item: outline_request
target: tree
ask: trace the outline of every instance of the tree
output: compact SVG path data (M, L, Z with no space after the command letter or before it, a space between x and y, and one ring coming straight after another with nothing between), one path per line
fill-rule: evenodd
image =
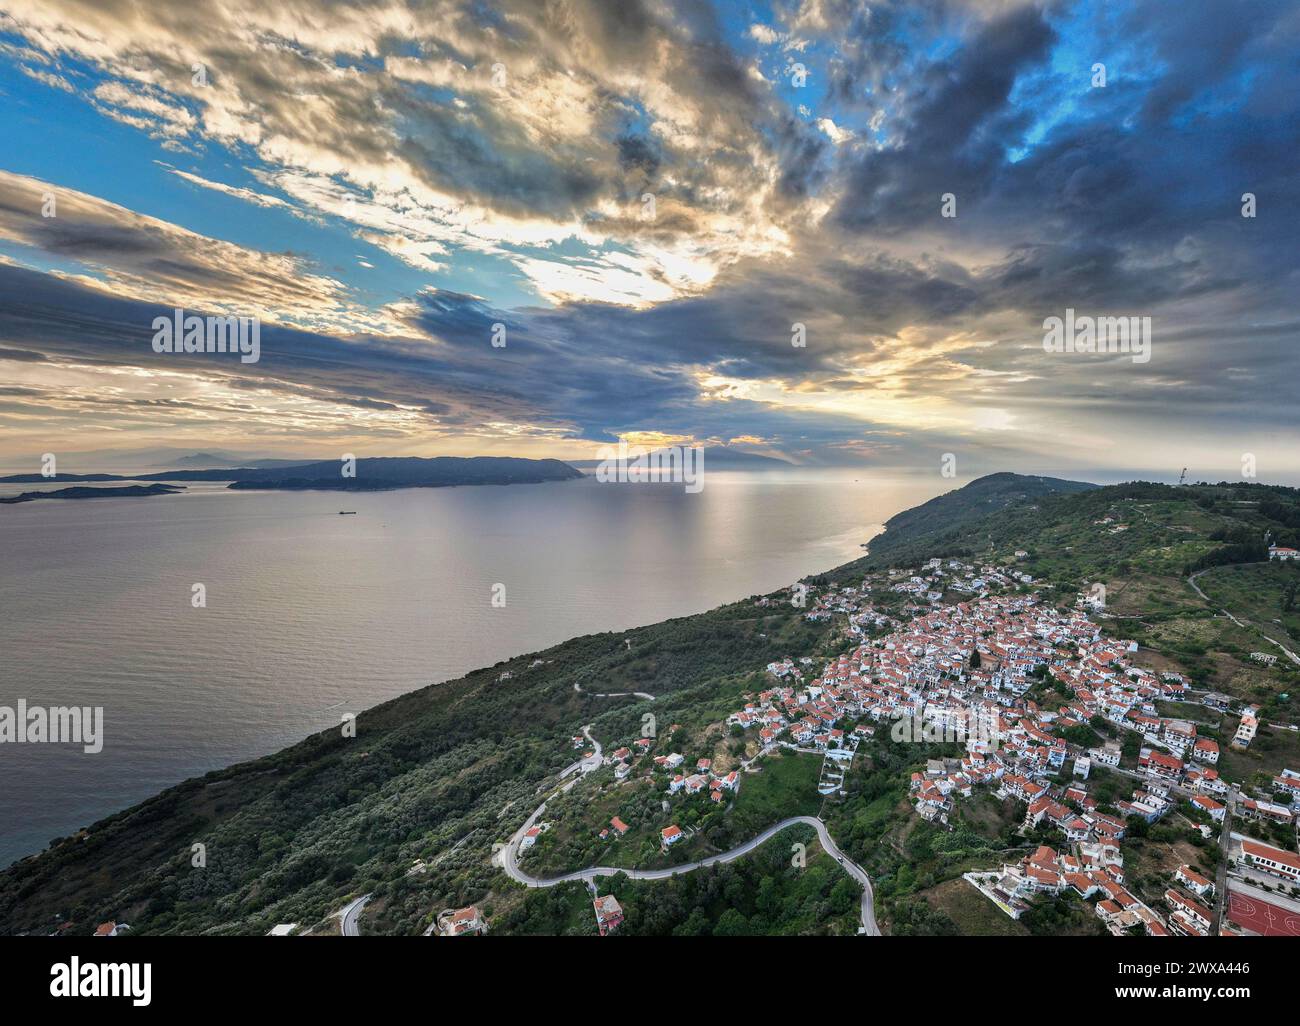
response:
M709 936L709 921L701 909L696 908L685 922L679 924L673 930L673 936L684 937Z
M750 924L743 914L734 908L728 908L720 917L713 931L714 936L745 936L750 934Z
M978 669L981 665L981 657L978 648L977 648L972 651L970 662L970 667L973 669Z

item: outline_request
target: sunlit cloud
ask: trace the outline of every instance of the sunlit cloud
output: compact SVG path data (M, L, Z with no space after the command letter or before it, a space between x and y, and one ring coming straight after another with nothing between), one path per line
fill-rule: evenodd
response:
M1078 464L1122 455L1136 465L1235 459L1231 447L1267 450L1298 473L1291 383L1300 364L1292 297L1297 292L1297 23L1281 0L1260 2L1244 20L1212 5L1186 10L1173 25L1155 2L1120 3L1102 23L1061 5L1001 0L926 5L820 0L777 4L757 21L697 3L357 2L223 0L195 8L124 0L17 0L0 15L9 136L25 140L0 180L0 363L15 379L0 405L1 450L30 451L43 435L201 438L211 425L234 422L272 453L336 438L402 451L584 453L618 438L739 444L812 462L927 460L938 445ZM166 365L140 345L155 310L178 307L259 315L268 327L261 365ZM1061 358L1043 352L1042 321L1066 308L1152 317L1157 333L1151 363ZM1083 48L1142 71L1097 90L1079 70ZM102 167L57 159L92 130L119 147ZM1258 216L1242 217L1242 194L1258 197ZM489 342L495 324L509 331L504 349Z

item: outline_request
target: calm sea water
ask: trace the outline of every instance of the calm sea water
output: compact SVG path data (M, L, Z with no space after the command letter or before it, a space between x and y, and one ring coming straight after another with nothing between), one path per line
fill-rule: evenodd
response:
M579 635L646 624L786 585L855 557L888 517L947 489L936 475L911 479L836 472L714 472L698 495L669 484L606 484L588 480L557 484L410 490L344 496L317 492L231 492L218 485L194 485L181 496L0 505L0 704L104 706L104 751L86 755L78 745L0 744L0 865L188 777L278 749L384 699ZM190 605L195 582L206 585L206 609ZM506 607L491 606L495 584L505 585Z

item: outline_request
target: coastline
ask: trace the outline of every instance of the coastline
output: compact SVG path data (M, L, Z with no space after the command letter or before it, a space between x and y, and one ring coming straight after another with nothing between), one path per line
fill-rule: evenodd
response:
M604 635L614 635L643 630L670 623L686 621L757 594L763 594L788 585L796 579L780 569L774 569L750 586L725 592L720 596L709 596L713 601L698 601L705 597L688 591L685 595L695 595L696 602L688 608L661 616L635 616L636 608L628 607L629 617L612 621L608 618L609 606L600 604L589 611L597 617L587 616L584 625L575 631L557 623L551 632L543 632L527 639L518 639L513 631L491 631L490 638L484 639L496 645L503 641L522 640L526 642L506 651L495 650L487 659L473 657L475 653L467 653L465 659L435 675L427 675L362 705L355 705L345 697L356 692L354 687L342 684L325 689L311 708L324 711L343 698L348 710L363 715L383 704L430 687L437 687L484 672L492 667L519 660L530 654ZM262 732L266 737L256 746L241 744L227 755L217 753L209 757L192 760L189 768L171 777L144 781L142 786L123 792L117 801L63 822L63 826L48 826L44 833L33 838L34 846L24 851L15 851L12 859L19 860L41 852L51 836L110 817L162 792L204 775L272 755L300 743L329 727L330 719L318 712L297 728L287 725L285 729L271 728ZM817 537L820 558L800 560L800 578L830 572L850 561L861 551L858 547L871 530L883 530L882 522L896 510L887 508L876 515L867 529L852 528ZM365 515L354 518L338 518L336 504L324 509L330 519L325 527L332 535L343 529L342 539L352 538L354 529L372 532L383 528L377 521L389 518ZM270 492L247 491L228 501L237 503L236 509L249 511L249 516L260 516L259 509L274 511L283 505L281 498ZM127 526L138 518L136 512L119 506L104 528L114 536L121 525ZM210 501L215 498L230 495L229 491L209 485L186 494L200 494ZM765 564L766 556L751 557L737 553L737 558L748 565L747 573ZM414 508L425 506L416 497L420 492L415 489L399 489L389 495L411 492L411 497L403 503ZM36 537L44 537L45 531L40 528L51 514L47 512L37 520L27 519ZM643 494L639 486L629 486L626 499L639 507ZM736 471L732 479L734 483L744 484L758 476ZM244 499L259 496L266 501L255 507L244 507ZM171 523L179 513L173 512L162 517L161 523ZM906 508L910 500L900 496L896 509ZM342 497L316 494L330 504ZM120 714L109 719L110 728L122 719ZM121 734L119 728L110 735L110 744ZM671 580L657 573L665 586L671 585ZM98 530L100 517L95 515L92 524ZM467 494L478 489L452 489ZM356 523L356 528L343 528L350 522ZM120 759L110 752L105 758ZM363 506L357 506L364 515L368 512ZM74 518L84 523L86 516ZM336 521L342 522L337 529L333 526ZM92 507L92 511L99 512L101 507ZM50 503L54 513L60 512ZM538 626L546 627L546 620Z

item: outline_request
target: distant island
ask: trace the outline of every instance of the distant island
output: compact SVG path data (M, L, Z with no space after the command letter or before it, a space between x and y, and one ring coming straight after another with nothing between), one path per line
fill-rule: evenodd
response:
M177 494L183 491L183 487L159 484L101 488L76 486L50 491L31 491L8 497L0 497L0 504L12 504L47 499L83 499L141 497L160 495Z
M186 469L129 475L109 474L59 475L63 480L104 482L111 481L227 481L229 489L374 491L400 488L539 483L577 479L583 476L579 470L559 460L504 457L439 457L359 458L354 466L337 459L294 464L229 468ZM126 495L166 494L158 491L113 489L79 489L95 495L63 497L105 497L113 494ZM38 483L52 480L36 473L0 477L0 483ZM58 493L27 493L37 497L52 497Z

